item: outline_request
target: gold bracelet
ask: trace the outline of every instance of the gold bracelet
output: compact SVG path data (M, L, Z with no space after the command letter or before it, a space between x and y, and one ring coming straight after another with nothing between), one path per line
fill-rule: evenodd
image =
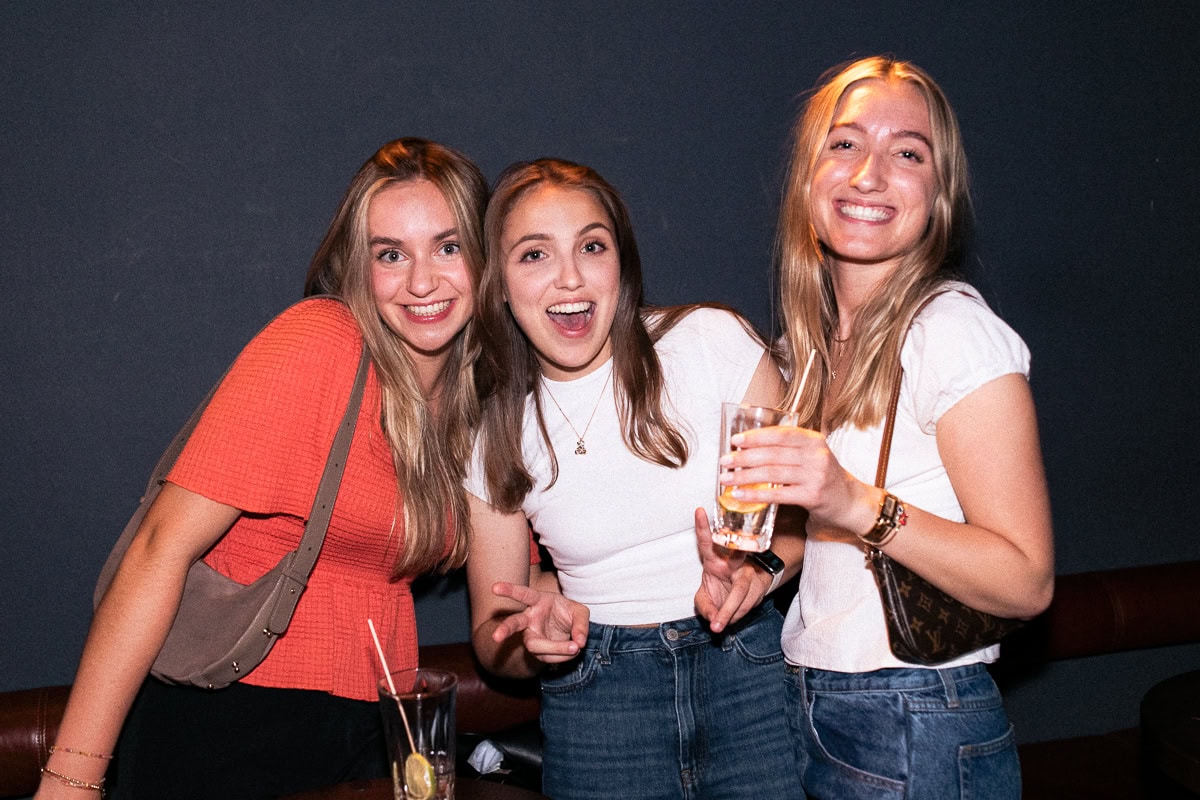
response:
M43 775L47 775L57 780L68 787L82 789L92 790L100 792L102 799L104 795L104 786L105 778L100 778L98 782L93 783L68 776L46 767L42 767L40 771Z
M48 750L52 754L58 751L83 756L112 761L113 755L99 754L78 750L63 746L51 745Z

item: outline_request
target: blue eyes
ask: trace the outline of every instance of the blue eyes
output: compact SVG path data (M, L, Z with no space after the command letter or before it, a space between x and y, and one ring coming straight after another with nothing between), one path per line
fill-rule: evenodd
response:
M901 158L910 161L914 163L921 164L925 162L925 158L924 154L916 149L908 148L900 151L896 154ZM829 147L829 151L850 151L857 148L856 142L848 140L838 140L831 143Z
M401 250L389 248L378 252L375 257L378 261L391 265L400 263L408 259L407 257ZM443 257L453 257L458 255L461 251L461 245L456 242L447 242L439 247L437 251L437 255Z

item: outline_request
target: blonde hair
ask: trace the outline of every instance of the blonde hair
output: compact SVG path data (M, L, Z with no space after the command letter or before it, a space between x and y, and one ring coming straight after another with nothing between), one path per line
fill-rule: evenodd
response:
M836 67L822 76L793 129L792 151L780 213L775 249L779 270L779 292L786 345L793 362L803 362L812 348L818 352L813 371L799 404L802 419L819 428L822 413L830 431L848 422L862 428L878 423L886 412L889 390L899 366L899 352L911 318L924 299L954 275L967 247L972 221L967 163L957 119L943 91L928 74L912 63L877 55ZM814 229L810 194L812 174L842 97L856 84L871 79L906 82L922 95L929 110L932 136L932 159L938 187L924 238L855 316L853 358L840 392L827 409L820 408L831 378L831 337L837 329L838 310L824 250ZM794 382L784 403L793 403L798 387Z
M385 187L414 180L428 180L438 188L455 216L462 255L469 268L473 292L477 289L484 258L482 218L487 196L486 182L477 167L463 155L441 145L418 138L403 138L385 144L357 171L309 267L304 295L329 294L342 298L355 317L373 361L381 387L382 427L392 453L403 508L404 546L392 571L396 577L459 566L465 562L470 530L469 515L463 483L472 434L479 412L473 368L480 349L473 321L459 334L442 373L441 408L435 416L416 378L414 367L401 339L386 325L376 308L371 278L367 214L371 200ZM447 550L447 525L454 537Z

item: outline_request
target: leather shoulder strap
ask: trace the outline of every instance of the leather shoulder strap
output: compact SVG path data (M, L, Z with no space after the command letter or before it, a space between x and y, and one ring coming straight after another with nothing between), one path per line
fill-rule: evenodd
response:
M364 342L355 379L344 415L332 444L303 536L296 552L296 556L287 571L289 575L306 582L322 547L339 489L364 392L366 380L371 359Z
M331 447L303 536L287 571L288 575L304 584L311 572L324 541L355 429L371 358L364 342L355 379L347 406ZM163 483L214 395L232 368L232 363L192 413L159 459L149 481L143 500ZM141 517L130 521L130 526L135 528Z
M887 415L885 419L874 485L879 488L885 488L887 471L899 400L904 372L902 367L898 366L890 395ZM933 299L952 290L947 289L933 293L925 298L912 315L906 327L906 335L913 322ZM899 351L896 358L899 359Z

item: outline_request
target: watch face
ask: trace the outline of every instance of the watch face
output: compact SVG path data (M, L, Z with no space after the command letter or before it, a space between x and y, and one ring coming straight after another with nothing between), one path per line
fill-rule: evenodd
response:
M770 574L775 575L783 571L785 564L775 553L768 549L764 551L755 553L751 553L749 557L762 568Z

